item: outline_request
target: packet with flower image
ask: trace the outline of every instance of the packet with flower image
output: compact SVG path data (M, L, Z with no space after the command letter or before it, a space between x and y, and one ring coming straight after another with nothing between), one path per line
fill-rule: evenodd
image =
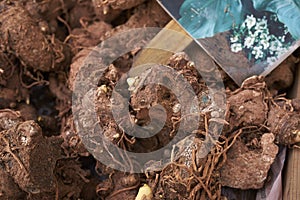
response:
M292 53L300 44L300 26L297 25L300 20L300 0L201 0L157 0L170 14L198 43L228 74L236 83L241 84L243 80L252 75L266 75L270 72Z

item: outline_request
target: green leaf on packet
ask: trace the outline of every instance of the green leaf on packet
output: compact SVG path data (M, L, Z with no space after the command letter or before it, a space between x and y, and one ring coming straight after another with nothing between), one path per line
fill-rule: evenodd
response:
M231 29L234 26L241 23L244 17L244 14L242 10L242 5L241 0L197 0L199 1L191 0L186 0L182 5L179 12L180 12L181 17L178 21L193 37L199 39L199 38L212 37L217 33L224 32Z
M278 18L280 22L284 23L288 28L288 29L292 36L296 39L300 39L300 26L296 25L299 23L300 19L300 1L298 0L252 0L253 2L254 8L259 11L268 11L274 13L276 13Z

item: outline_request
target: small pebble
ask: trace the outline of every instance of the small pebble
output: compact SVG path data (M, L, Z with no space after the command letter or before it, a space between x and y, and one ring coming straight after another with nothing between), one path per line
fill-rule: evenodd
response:
M134 91L136 86L139 79L139 77L131 77L133 78L128 78L127 81L128 86L129 86L128 90L130 91Z
M107 93L108 90L106 85L102 85L99 87L100 91L101 91L105 93Z
M139 188L139 191L135 199L136 200L151 200L153 196L152 191L152 189L146 184L143 185L143 186Z
M217 111L212 111L211 113L211 117L214 118L218 118L219 116L219 112Z
M173 109L173 111L175 114L179 112L181 108L181 104L178 103L174 105L172 109Z

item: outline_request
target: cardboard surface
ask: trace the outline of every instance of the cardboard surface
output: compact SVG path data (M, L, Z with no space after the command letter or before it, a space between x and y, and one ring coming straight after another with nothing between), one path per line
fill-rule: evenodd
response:
M132 77L136 76L150 67L147 63L165 64L173 54L174 52L178 52L182 51L189 45L194 41L181 26L175 21L171 20L147 45L140 53L134 61L133 64L133 70L129 71L129 76Z

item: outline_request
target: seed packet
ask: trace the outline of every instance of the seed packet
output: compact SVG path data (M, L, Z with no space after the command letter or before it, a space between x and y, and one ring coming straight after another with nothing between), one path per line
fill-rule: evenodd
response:
M244 79L253 75L267 75L296 49L299 47L300 31L298 24L300 20L300 0L198 0L157 0L166 10L198 43L215 61L225 72L233 78L236 83L241 84Z

